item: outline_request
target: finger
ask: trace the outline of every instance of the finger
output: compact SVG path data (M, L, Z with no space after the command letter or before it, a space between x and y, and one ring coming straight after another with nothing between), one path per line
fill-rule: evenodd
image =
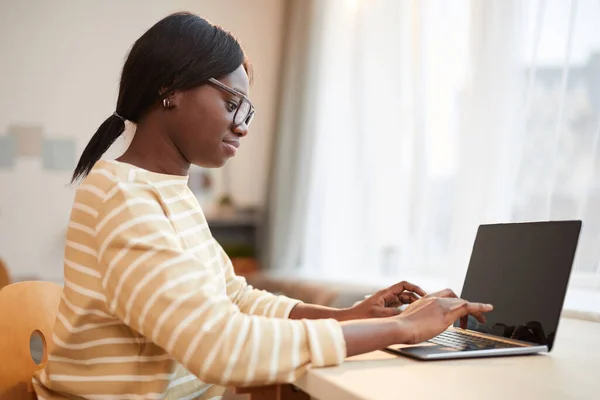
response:
M450 289L445 289L431 294L429 295L433 297L448 298L458 298L458 296Z
M419 300L419 298L415 293L411 292L407 292L405 291L399 295L400 302L403 304L410 304L418 300Z
M398 296L393 292L389 289L387 289L377 294L383 298L385 306L388 307L399 307L397 306L403 305L402 304Z
M419 299L419 296L413 292L406 290L400 293L396 293L391 289L393 288L389 288L377 294L383 298L386 307L398 307L404 304L409 304Z
M450 320L455 321L460 318L460 329L467 329L468 323L468 311L466 310L468 306L467 302L465 300L457 298L451 298L447 300L450 304L450 308L452 313L458 313L457 315L452 317Z
M478 312L472 314L480 323L485 324L486 320L486 318L482 313ZM468 320L469 316L467 315L462 317L461 318L461 328L463 329L467 329L468 327Z
M449 304L450 309L454 311L455 310L462 309L466 310L467 314L484 313L493 310L493 306L490 304L474 302L470 302L459 298L454 299L450 299L446 300L446 303Z
M416 285L406 281L402 281L390 287L389 290L396 294L402 293L404 291L410 291L415 293L419 295L420 296L424 296L427 294L426 293L423 289Z
M462 300L450 306L453 314L452 320L457 320L458 318L462 318L471 314L481 313L488 312L493 310L493 306L489 304L479 303L473 303Z
M486 318L482 313L476 312L478 313L473 313L473 315L480 323L484 324L486 322Z

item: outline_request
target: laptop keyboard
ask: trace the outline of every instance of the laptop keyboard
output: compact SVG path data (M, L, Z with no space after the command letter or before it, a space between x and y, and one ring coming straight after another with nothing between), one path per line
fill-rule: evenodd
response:
M518 347L521 347L518 345L477 336L464 332L452 330L448 330L428 341L431 343L447 347L455 348L461 350L472 350L495 349Z

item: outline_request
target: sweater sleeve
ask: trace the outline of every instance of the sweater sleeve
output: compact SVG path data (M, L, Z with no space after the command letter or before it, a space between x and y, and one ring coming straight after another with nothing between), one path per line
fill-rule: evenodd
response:
M244 278L235 274L231 260L219 245L220 252L225 266L225 271L227 294L232 301L240 308L241 312L251 315L257 315L278 318L288 318L293 308L302 301L279 295L275 295L266 291L257 289L248 284Z
M133 189L117 185L98 211L96 230L98 260L103 269L102 283L108 308L127 325L163 349L192 373L205 382L224 385L247 386L291 382L304 373L307 368L340 364L347 354L341 326L334 320L295 321L241 313L240 309L256 305L255 310L260 306L246 287L239 286L236 299L242 307L237 307L218 283L217 275L207 261L183 249L178 235L152 189ZM263 315L276 315L294 302L279 300L287 306L277 306L277 299L270 298L271 309L260 308Z

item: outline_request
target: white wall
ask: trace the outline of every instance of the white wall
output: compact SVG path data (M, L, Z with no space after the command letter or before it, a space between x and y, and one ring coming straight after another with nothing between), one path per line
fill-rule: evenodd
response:
M282 37L284 0L199 0L103 1L63 0L45 1L1 0L0 12L0 134L4 134L10 124L42 125L46 136L77 138L77 158L99 124L114 111L119 75L126 52L136 39L156 21L173 11L188 10L199 14L230 31L240 40L255 67L255 82L250 95L257 108L257 116L238 156L230 163L234 198L239 204L263 206L265 197L270 153L275 121L276 95ZM74 191L68 184L70 173L43 171L40 158L21 158L12 170L0 169L0 254L15 276L36 276L42 279L61 279L64 238ZM124 138L118 144L121 148L128 143ZM119 153L119 149L112 149L111 154Z

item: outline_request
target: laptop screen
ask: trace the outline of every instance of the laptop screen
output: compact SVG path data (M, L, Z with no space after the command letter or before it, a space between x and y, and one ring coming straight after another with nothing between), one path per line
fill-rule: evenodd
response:
M581 221L551 221L542 222L484 225L480 226L475 241L461 297L468 300L494 304L494 311L486 314L487 322L482 324L470 316L468 329L538 344L546 344L550 350L554 341L581 228Z

